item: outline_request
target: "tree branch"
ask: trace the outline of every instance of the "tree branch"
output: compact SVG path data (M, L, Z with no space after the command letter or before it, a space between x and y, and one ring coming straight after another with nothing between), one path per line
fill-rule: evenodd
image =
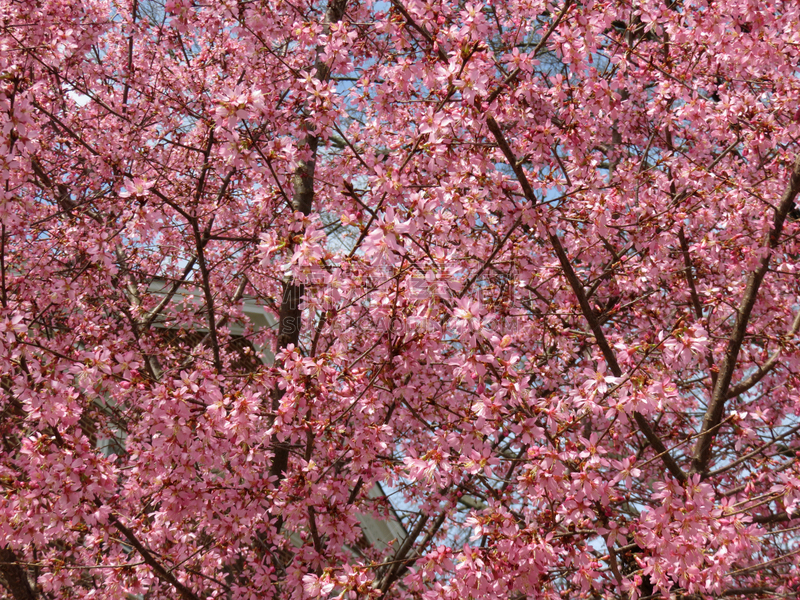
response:
M150 566L156 576L166 583L173 586L184 600L199 600L201 599L183 584L169 571L163 567L141 543L136 537L134 533L120 522L116 517L112 517L111 522L114 526L140 554L147 565Z
M755 372L737 384L731 387L726 396L726 400L733 398L747 391L757 384L760 380L774 369L779 363L779 359L781 355L781 349L777 349L764 364L759 366ZM797 313L787 337L797 334L800 329L800 312Z
M37 595L29 580L26 569L20 565L14 551L8 548L0 548L0 584L10 593L14 600L37 600Z
M535 57L544 46L549 38L561 22L572 4L572 0L567 0L558 16L553 22L548 30L542 37L530 55ZM511 83L518 77L521 72L521 68L517 68L512 71L494 91L489 96L486 101L487 106L491 104L504 90Z
M581 311L594 335L597 344L600 349L609 368L615 377L622 377L622 371L587 298L582 284L575 273L561 242L557 235L549 234L549 240L557 256L565 276L580 305ZM532 188L525 174L498 125L492 116L488 116L486 122L504 156L514 172L526 198L532 205L537 202ZM642 414L634 411L634 418L640 430L672 475L680 481L686 481L686 476Z
M192 257L187 264L180 280L175 282L170 290L158 304L151 310L147 313L146 318L140 323L143 329L149 328L170 302L182 284L183 284L196 263L196 257Z
M279 314L278 334L276 345L276 351L298 344L302 323L300 306L304 292L304 286L290 278L284 285ZM308 161L300 161L294 173L292 207L306 216L311 213L314 196L314 180L318 143L318 137L310 133L304 137L303 145L307 146L311 156ZM272 444L274 448L274 455L270 470L270 476L281 480L288 466L289 448L274 438ZM344 16L347 0L330 0L324 22L328 25L339 22ZM330 76L330 67L321 60L322 48L318 48L315 63L316 77L321 81L327 81ZM285 391L276 386L272 390L272 412L277 413Z
M775 213L773 224L765 238L763 247L767 252L760 262L759 266L749 277L742 300L738 309L735 325L729 339L712 397L702 423L701 433L693 453L691 472L705 474L712 455L712 446L715 435L715 427L721 420L738 357L758 294L761 285L769 267L771 251L777 247L787 215L793 207L795 199L800 191L800 156L793 167L788 184Z
M701 302L696 287L688 242L685 236L684 228L680 227L678 235L685 267L684 271L689 288L696 319L701 322L703 318L703 311ZM713 368L713 359L710 349L706 354L706 359L710 372L712 388L716 385L717 375ZM674 198L676 195L674 181L671 184L671 190Z

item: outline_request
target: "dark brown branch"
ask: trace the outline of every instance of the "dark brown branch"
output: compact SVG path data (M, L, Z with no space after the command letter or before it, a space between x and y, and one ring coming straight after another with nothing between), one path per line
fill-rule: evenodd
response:
M496 245L489 257L484 262L475 275L468 280L457 296L459 298L463 298L464 296L483 273L487 269L513 233L522 221L522 217L518 217L501 240Z
M46 172L36 157L31 157L31 166L36 176L44 187L50 190L57 205L62 212L68 213L76 207L70 197L69 189L62 183L55 184Z
M769 587L739 587L735 588L730 588L724 591L722 595L724 596L747 595L747 596L751 595L766 594L774 592L777 588Z
M448 56L441 47L438 46L430 33L423 27L417 24L402 4L402 3L397 0L392 0L392 4L405 19L409 27L419 32L428 43L436 47L439 59L446 63L449 62Z
M249 281L246 275L242 275L242 277L233 296L228 303L231 305L235 305L243 298L245 289ZM216 329L218 330L227 325L229 319L229 315L225 315L216 322ZM210 332L207 332L197 345L203 347L210 339ZM193 360L191 356L181 365L180 370L186 368Z
M308 509L309 525L309 529L311 533L315 549L321 556L323 552L322 541L317 528L315 511L313 506L309 506Z
M210 283L210 273L205 258L205 247L207 243L207 235L201 234L197 218L195 217L189 220L193 232L197 254L197 261L201 276L201 285L206 305L206 316L214 362L217 372L221 372L222 366L214 306L214 300ZM208 143L204 155L204 160L195 195L195 202L198 203L204 191L207 174L210 167L209 161L214 141L213 128L209 134ZM225 179L220 191L220 197L233 175L232 170ZM205 233L209 235L212 226L214 217L212 216Z
M531 53L534 58L547 42L549 38L561 22L572 3L572 0L566 0L564 6L558 16L537 44ZM486 101L486 105L490 105L505 89L509 85L518 77L521 72L521 68L517 68L512 71L494 91L489 96Z
M784 512L784 513L773 513L765 515L756 515L752 516L752 522L758 524L768 524L772 523L788 521L792 518L788 514Z
M300 307L304 293L304 286L290 278L284 284L279 314L278 333L276 347L277 352L291 345L297 346L302 326L302 319ZM310 214L313 206L314 192L314 181L318 142L317 136L310 133L305 136L302 144L308 148L311 157L306 161L301 161L295 171L293 181L292 208L306 216ZM275 439L273 441L274 455L269 475L281 480L288 466L289 448ZM338 22L344 16L347 0L332 0L328 6L325 22L328 25ZM323 49L318 47L315 65L316 77L321 81L327 81L330 76L330 67L320 59ZM276 414L280 407L280 403L285 392L276 386L271 393L272 411Z
M14 551L8 548L0 548L0 584L10 593L13 600L37 600L37 595L29 580L26 569L19 563Z
M150 311L147 313L146 317L141 323L142 328L145 329L149 328L155 320L163 311L170 302L180 287L185 281L189 274L193 269L196 262L196 257L192 257L189 261L184 269L183 274L179 281L174 282L172 287L162 300Z
M680 227L678 235L685 266L684 271L690 290L690 293L696 318L700 321L703 317L702 306L696 288L693 272L693 268L689 252L689 248L683 227Z
M517 158L513 152L499 126L493 117L490 114L486 119L487 126L491 132L508 163L511 167L520 185L527 200L533 204L537 202L532 188Z
M615 377L622 377L623 373L596 317L585 295L583 286L574 271L559 238L551 234L550 239L569 284L577 298L582 312L609 367ZM634 411L634 418L640 430L654 450L661 458L670 473L680 481L686 481L686 476L642 414Z
M725 472L738 465L763 452L773 445L792 435L800 430L800 425L791 429L785 433L777 437L762 445L758 448L741 457L733 462L709 473L708 476L711 477Z
M169 571L163 567L141 543L132 531L122 524L116 517L112 517L111 522L114 526L126 539L130 544L142 557L145 563L150 566L156 576L163 581L176 589L184 600L201 600L191 590L184 585Z
M133 33L128 37L127 60L127 67L125 77L125 82L122 101L123 109L123 113L127 113L127 107L130 88L130 82L133 72L133 45L134 47ZM138 15L138 0L134 0L132 8L132 21L135 25Z
M8 306L8 298L6 276L6 264L5 260L6 248L6 227L4 222L0 224L0 302L5 310ZM8 183L6 181L6 191L8 187Z
M387 591L393 582L401 578L408 569L410 564L420 556L425 550L441 528L448 514L449 511L443 510L429 529L425 537L422 541L407 558L400 562L396 563L391 577L386 586Z
M87 143L83 139L80 135L75 132L54 115L48 111L36 101L32 102L36 108L45 114L52 122L60 127L65 132L82 146L88 150L93 156L100 156L100 153L98 152Z
M197 261L199 266L201 277L201 286L204 295L206 306L206 315L215 367L219 373L222 371L222 365L216 325L216 318L214 308L214 299L210 285L210 273L205 260L204 249L204 243L197 225L196 220L192 225L197 251Z
M609 368L615 377L622 377L623 373L609 344L598 320L586 297L583 285L575 273L558 236L550 233L549 239L568 282L579 303L582 313L594 335L597 344L600 349ZM487 116L487 124L504 156L514 172L526 198L531 204L535 204L536 200L533 190L525 174L498 125L492 116ZM642 414L635 412L634 418L640 430L672 475L680 481L686 481L686 476Z
M385 595L392 583L397 579L399 571L405 563L405 558L412 548L413 544L427 522L429 518L427 515L420 515L419 519L414 528L405 539L395 554L392 560L392 566L386 573L382 579L379 588L382 592L382 596Z
M795 199L800 191L800 156L794 164L790 178L774 216L773 224L765 238L763 246L767 251L756 270L750 274L737 314L736 321L728 342L712 397L702 423L701 432L693 452L691 473L706 473L712 454L712 448L716 425L721 421L740 350L745 337L750 318L758 296L759 289L768 270L772 250L777 247L787 215L794 206Z
M765 376L773 370L779 363L779 359L781 355L781 350L777 349L764 364L759 366L755 372L737 384L732 386L729 390L726 399L732 398L744 393L753 387ZM799 311L794 320L791 328L786 337L796 335L800 329L800 313Z
M703 314L703 309L696 288L694 276L694 269L692 263L688 244L683 227L681 227L678 234L685 267L684 271L689 288L696 319L702 322ZM710 349L706 356L706 360L709 367L712 388L716 385L717 375L713 368L713 359ZM675 189L675 185L673 180L671 187L673 198L677 196Z

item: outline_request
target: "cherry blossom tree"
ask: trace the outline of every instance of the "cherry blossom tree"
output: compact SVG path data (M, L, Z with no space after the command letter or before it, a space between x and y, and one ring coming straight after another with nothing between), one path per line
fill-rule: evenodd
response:
M9 599L492 599L795 598L800 591L800 305L798 195L800 191L800 5L790 0L498 0L484 3L434 0L220 0L0 0L0 591ZM369 540L360 525L365 515L403 526L396 539ZM276 327L258 327L243 307L262 307Z

